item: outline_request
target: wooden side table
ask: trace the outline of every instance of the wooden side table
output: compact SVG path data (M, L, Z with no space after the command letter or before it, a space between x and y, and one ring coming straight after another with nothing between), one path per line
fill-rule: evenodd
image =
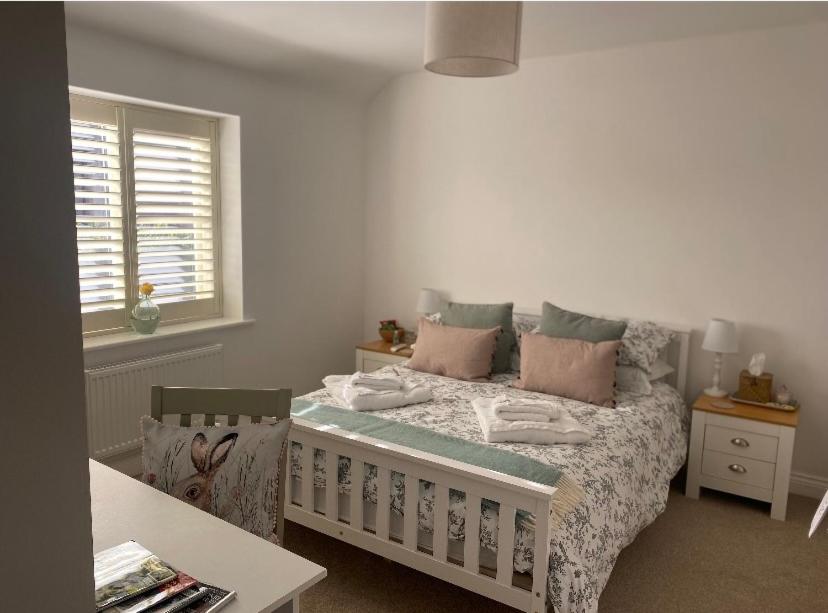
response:
M374 341L367 341L356 346L356 370L367 373L391 364L396 364L407 360L413 355L413 351L410 347L394 353L390 351L392 344L381 339Z
M799 411L787 412L734 402L735 408L725 409L716 407L711 403L720 400L701 395L693 405L686 496L698 499L701 486L771 503L771 519L785 520L795 433L798 423Z

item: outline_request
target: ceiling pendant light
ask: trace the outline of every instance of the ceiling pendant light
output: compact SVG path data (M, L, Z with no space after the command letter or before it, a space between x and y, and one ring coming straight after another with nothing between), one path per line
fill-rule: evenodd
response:
M518 70L519 60L522 10L522 2L447 1L447 2L427 2L426 19L424 65L427 70L443 75L467 77L489 77L509 74Z

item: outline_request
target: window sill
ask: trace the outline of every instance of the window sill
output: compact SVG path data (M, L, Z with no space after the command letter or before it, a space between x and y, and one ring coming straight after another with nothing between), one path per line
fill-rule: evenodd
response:
M84 337L83 342L83 351L87 352L150 342L161 339L224 329L249 326L255 323L255 319L241 319L217 318L159 327L156 332L150 335L144 335L133 332L122 332L104 335Z

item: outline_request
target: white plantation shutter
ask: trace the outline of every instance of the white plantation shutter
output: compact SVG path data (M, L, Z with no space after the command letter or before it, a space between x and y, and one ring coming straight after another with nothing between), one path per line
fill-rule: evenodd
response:
M122 193L122 177L121 168L122 156L117 109L102 105L72 101L71 133L75 202L81 311L83 315L84 331L118 328L123 326L125 319L126 296L125 249L125 205Z
M153 299L161 308L162 322L183 321L219 315L220 309L218 162L215 120L196 116L72 96L72 126L75 175L81 298L85 332L127 327L129 313L138 299L138 285L147 281L154 285ZM112 117L109 123L89 121L107 116Z
M190 137L173 137L136 129L133 135L138 271L139 283L150 282L155 286L155 301L159 304L190 301L214 296L212 223L212 176L210 170L210 140Z

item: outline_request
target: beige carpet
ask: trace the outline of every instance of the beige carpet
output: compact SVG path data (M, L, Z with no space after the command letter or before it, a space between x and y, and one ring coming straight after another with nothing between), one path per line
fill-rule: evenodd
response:
M824 528L809 541L806 532L818 501L791 495L786 523L768 519L769 505L706 490L699 501L687 499L677 490L672 490L666 511L622 552L600 600L600 613L745 612L828 612L828 534ZM286 547L328 568L328 577L303 595L301 602L302 613L329 612L481 612L514 611L497 603L289 522L286 527Z

